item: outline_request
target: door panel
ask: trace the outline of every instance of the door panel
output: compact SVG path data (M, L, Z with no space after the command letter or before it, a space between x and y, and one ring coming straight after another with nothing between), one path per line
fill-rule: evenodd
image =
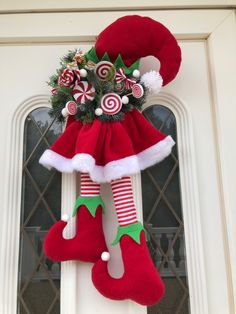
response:
M181 190L183 201L183 217L185 225L186 247L191 313L197 314L202 313L223 314L233 313L231 266L231 256L228 251L226 229L230 232L222 210L222 188L219 182L221 174L217 149L218 141L216 130L215 103L216 96L212 97L214 71L211 69L218 66L209 58L215 50L214 45L208 46L208 36L225 21L232 11L223 10L209 11L142 11L138 14L148 15L166 24L178 37L183 53L183 63L177 79L163 90L161 94L155 98L148 98L146 106L157 104L165 105L173 111L177 119ZM3 74L0 78L1 94L0 136L1 146L5 153L0 155L0 170L5 179L0 183L0 191L3 202L3 227L1 231L1 256L6 257L0 261L0 276L5 283L0 292L0 309L2 313L16 314L16 301L19 241L20 204L23 142L23 122L28 113L34 109L47 104L47 97L39 95L49 95L48 87L45 83L59 64L59 57L73 47L80 47L85 51L90 47L98 32L113 20L127 12L95 13L75 13L4 15L1 20L0 37L0 67ZM89 314L93 312L105 314L115 313L146 314L146 308L128 301L118 302L108 300L99 295L91 284L90 275L91 265L74 262L62 264L61 313L82 314ZM106 237L109 244L114 237L117 224L109 186L105 185L102 192L106 205L109 210L104 222ZM76 176L67 174L63 178L62 191L62 212L71 212L76 195ZM119 248L111 248L112 259L110 265L111 274L118 275L122 273ZM140 217L142 217L142 200L140 190L141 182L139 176L134 176L135 198ZM144 60L143 69L148 68L153 61ZM68 229L68 234L73 235L73 224ZM224 104L216 103L222 110ZM232 26L233 22L224 28Z

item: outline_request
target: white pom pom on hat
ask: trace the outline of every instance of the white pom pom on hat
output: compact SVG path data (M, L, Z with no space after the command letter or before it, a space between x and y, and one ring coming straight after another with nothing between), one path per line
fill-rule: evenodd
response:
M160 92L161 88L163 85L163 80L159 72L157 72L153 70L154 71L146 72L146 73L142 75L141 79L141 83L143 83L146 88L147 88L150 93L156 94Z

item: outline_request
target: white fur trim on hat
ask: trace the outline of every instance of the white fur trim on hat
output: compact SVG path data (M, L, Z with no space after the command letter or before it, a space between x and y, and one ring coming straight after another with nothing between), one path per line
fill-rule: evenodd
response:
M149 93L151 93L156 94L160 92L161 88L163 85L163 80L159 72L154 71L150 71L142 75L141 80L141 84L142 82L147 89L148 89Z

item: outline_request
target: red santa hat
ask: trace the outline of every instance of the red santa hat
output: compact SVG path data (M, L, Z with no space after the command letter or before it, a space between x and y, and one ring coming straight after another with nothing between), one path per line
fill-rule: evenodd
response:
M120 54L124 63L127 67L131 66L134 62L143 57L150 56L156 57L160 63L160 72L151 71L142 75L141 80L150 92L158 92L162 86L164 86L174 79L177 74L178 73L181 61L181 51L175 38L165 26L158 22L148 17L144 17L136 15L125 16L118 19L102 31L98 37L95 46L96 54L100 59L106 52L113 63Z

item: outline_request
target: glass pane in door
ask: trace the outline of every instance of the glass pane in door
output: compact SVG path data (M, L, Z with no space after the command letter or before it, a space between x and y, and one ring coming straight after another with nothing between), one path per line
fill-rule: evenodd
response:
M175 115L166 107L159 105L154 105L147 108L143 113L146 118L158 129L167 135L171 135L176 143L170 156L160 163L142 172L142 189L144 225L148 233L148 243L150 252L153 260L163 279L166 289L165 296L160 303L147 308L147 314L189 314L190 312L185 248L184 229L184 223L182 214L181 195L181 188L180 184L179 173L178 150L176 123Z
M22 195L21 214L20 237L19 265L18 284L18 314L60 314L60 264L49 260L44 256L42 247L44 238L47 231L56 220L60 219L61 197L61 174L53 170L49 171L40 165L38 161L44 150L48 148L62 132L62 125L51 118L48 113L49 108L38 108L30 113L26 118L24 132L23 168L22 179Z

